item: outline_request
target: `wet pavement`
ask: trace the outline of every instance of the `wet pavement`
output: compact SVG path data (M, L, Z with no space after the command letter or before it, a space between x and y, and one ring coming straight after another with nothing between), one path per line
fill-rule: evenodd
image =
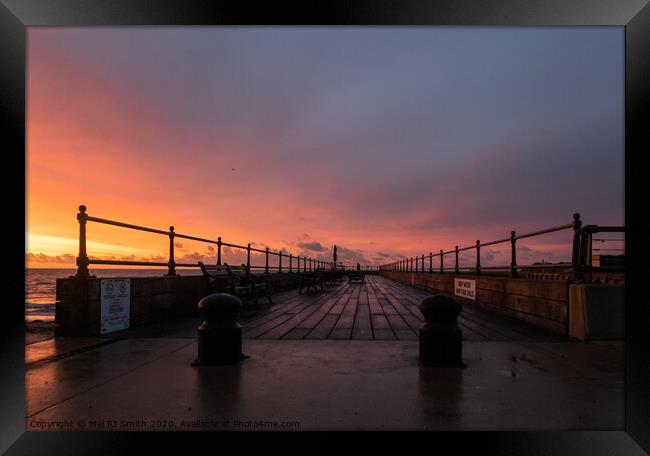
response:
M196 341L189 337L133 337L109 341L77 341L78 349L39 361L36 351L26 371L26 430L66 430L311 429L574 430L621 430L624 424L624 346L622 342L584 343L575 342L463 341L465 368L418 368L418 341L342 340L278 340L244 339L243 352L250 357L233 367L191 366L196 356Z

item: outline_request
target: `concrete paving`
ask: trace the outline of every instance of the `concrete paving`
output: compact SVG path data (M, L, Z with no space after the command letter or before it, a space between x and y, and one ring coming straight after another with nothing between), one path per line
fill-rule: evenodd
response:
M235 367L191 367L196 355L196 340L185 338L128 338L82 350L70 356L32 363L26 370L26 430L98 430L281 429L417 429L454 430L622 430L624 425L624 343L530 342L501 341L463 342L465 368L418 368L418 341L294 340L244 340L244 354L251 356Z

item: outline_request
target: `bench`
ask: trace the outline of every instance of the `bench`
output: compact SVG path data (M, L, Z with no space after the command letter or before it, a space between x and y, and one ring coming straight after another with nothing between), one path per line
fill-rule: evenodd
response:
M300 286L299 289L299 293L302 293L303 288L307 288L307 292L311 288L316 292L323 291L322 270L317 269L312 272L301 272L299 276L299 282Z
M264 291L268 294L269 303L272 304L270 276L257 276L251 273L249 269L244 265L238 266L231 266L226 263L222 265L206 265L202 262L198 262L199 266L206 280L208 288L211 293L222 292L232 294L238 297L247 304L252 299L255 303L255 307L258 308L258 290Z
M366 275L361 272L357 271L350 271L349 274L349 283L365 283L365 276Z
M231 269L234 274L242 275L251 281L256 302L257 303L258 290L266 294L270 305L273 305L272 297L273 287L273 277L270 273L254 274L247 265L242 264L238 267L231 266Z

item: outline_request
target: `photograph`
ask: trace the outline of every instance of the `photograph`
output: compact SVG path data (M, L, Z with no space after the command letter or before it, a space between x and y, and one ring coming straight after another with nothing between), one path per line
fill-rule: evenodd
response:
M312 15L299 8L294 18L264 9L255 13L220 4L189 9L90 3L87 10L74 0L56 10L37 2L0 1L0 52L7 71L0 93L10 131L4 144L18 160L7 171L19 180L7 211L8 241L19 265L6 278L21 293L7 309L1 354L4 376L0 454L31 454L46 447L56 454L112 453L124 442L170 432L180 439L217 432L304 434L310 431L425 431L450 442L473 438L493 441L495 454L567 454L650 454L647 350L641 347L649 320L642 287L640 205L630 198L643 194L640 155L647 147L646 109L650 5L640 0L612 13L603 4L560 9L524 8L521 2L494 2L494 9L405 2L401 13L389 6L321 6Z
M27 42L26 421L27 429L152 430L205 428L490 430L623 429L624 420L624 33L620 27L566 28L347 28L168 27L44 28L29 29Z

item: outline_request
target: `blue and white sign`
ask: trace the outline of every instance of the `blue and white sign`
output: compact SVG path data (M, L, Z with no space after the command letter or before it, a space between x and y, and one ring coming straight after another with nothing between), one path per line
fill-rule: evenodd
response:
M101 334L122 330L129 328L130 320L130 304L131 298L130 279L101 279Z

